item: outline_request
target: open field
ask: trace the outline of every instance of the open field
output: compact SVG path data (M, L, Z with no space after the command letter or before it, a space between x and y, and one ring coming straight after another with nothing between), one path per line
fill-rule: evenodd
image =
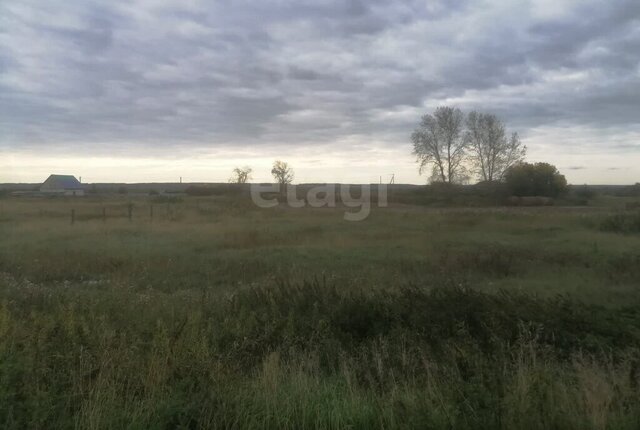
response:
M245 197L224 196L204 197L134 197L132 221L128 219L127 196L74 199L0 199L0 426L6 428L357 428L636 429L640 427L640 215L611 198L598 207L568 207L452 209L395 204L374 210L363 222L344 222L344 208L258 209Z

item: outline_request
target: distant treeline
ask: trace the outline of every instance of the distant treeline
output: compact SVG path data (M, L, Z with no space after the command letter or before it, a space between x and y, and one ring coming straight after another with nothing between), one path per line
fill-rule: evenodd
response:
M427 185L399 184L386 185L389 202L396 203L442 206L450 205L457 206L485 206L514 204L510 198L514 193L505 182L481 182L473 185L464 185L435 183ZM251 184L213 183L153 183L121 184L113 183L111 184L85 184L87 196L125 196L180 196L211 197L248 195ZM581 205L588 204L588 200L600 196L629 197L640 197L640 183L633 185L569 185L559 204ZM0 197L9 197L13 191L36 191L40 185L28 184L0 184ZM303 199L309 189L320 184L301 184L296 186L299 197ZM371 184L371 195L377 196L377 184ZM357 187L353 187L353 193L358 194Z

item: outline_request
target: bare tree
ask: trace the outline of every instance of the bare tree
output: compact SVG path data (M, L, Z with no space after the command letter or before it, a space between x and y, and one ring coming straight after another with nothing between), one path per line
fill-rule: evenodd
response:
M246 183L252 179L252 168L248 166L238 167L234 168L232 176L229 180L230 183L242 184Z
M285 162L278 160L274 162L271 172L275 179L277 183L281 185L285 185L289 184L293 181L294 175L293 169Z
M460 109L445 106L438 107L433 114L424 115L419 126L412 134L411 139L414 145L414 153L420 166L420 174L429 166L433 167L431 181L450 183L464 182L466 175L466 170L463 164L465 158L466 146L464 131L464 115Z
M516 132L507 137L505 125L498 117L492 114L484 114L473 111L468 114L466 122L466 139L471 157L471 161L478 175L485 181L497 181L502 180L508 168L524 160L526 153L526 146L522 145Z

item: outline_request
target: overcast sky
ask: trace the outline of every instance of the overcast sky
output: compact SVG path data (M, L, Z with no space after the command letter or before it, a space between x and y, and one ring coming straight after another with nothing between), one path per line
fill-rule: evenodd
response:
M342 1L264 0L247 1L71 0L56 2L41 0L0 0L0 181L41 181L50 173L71 173L90 181L172 181L181 176L190 181L226 181L234 165L253 165L256 180L269 180L270 163L278 157L294 165L297 181L377 182L395 172L397 182L420 183L409 137L422 115L442 104L496 113L528 144L530 161L551 161L574 183L631 183L640 181L640 0L580 1L549 0L537 1L417 1L362 0Z

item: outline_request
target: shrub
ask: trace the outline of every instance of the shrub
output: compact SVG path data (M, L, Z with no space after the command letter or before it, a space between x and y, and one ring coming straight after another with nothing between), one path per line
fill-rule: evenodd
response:
M556 167L547 163L521 163L508 169L505 175L506 183L512 195L519 196L536 196L557 197L567 191L567 182L565 177L559 173Z
M610 215L602 220L599 227L601 231L612 232L622 234L640 233L640 213L628 214L621 213L621 214Z
M575 189L575 193L574 191L575 196L581 199L586 199L588 200L594 198L597 194L596 190L593 188L585 184L576 188Z

